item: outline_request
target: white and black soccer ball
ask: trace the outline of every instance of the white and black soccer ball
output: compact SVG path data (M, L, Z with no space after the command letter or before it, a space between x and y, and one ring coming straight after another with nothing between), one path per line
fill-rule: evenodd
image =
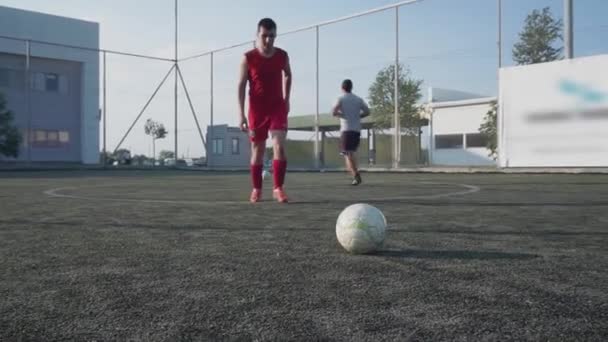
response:
M371 253L378 250L384 244L387 222L385 216L380 210L373 206L362 203L357 203L349 206L342 211L337 219L336 228L336 233L338 241L344 249L353 254L364 254Z

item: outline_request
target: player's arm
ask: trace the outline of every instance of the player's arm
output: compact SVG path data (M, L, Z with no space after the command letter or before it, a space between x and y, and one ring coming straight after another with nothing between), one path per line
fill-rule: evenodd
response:
M360 101L362 102L361 114L361 118L364 118L370 115L370 110L367 104L364 100Z
M286 57L286 62L283 70L284 74L284 92L286 107L287 112L289 113L290 107L290 97L291 93L292 77L292 71L291 69L288 54Z
M332 113L334 117L343 117L343 112L342 114L340 100L339 98L334 105L332 109Z
M248 81L247 62L246 56L243 56L240 66L238 86L239 117L240 127L243 131L247 129L247 123L245 113L245 96L247 81Z

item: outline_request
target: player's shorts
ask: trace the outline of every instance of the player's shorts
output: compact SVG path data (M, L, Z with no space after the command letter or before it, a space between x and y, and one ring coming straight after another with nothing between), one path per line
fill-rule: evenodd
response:
M285 104L283 103L274 106L254 107L250 107L248 118L249 132L249 137L252 142L261 142L267 140L269 131L287 131L288 129L287 113Z
M343 131L341 134L340 144L341 148L340 154L345 155L351 154L357 151L360 143L360 132L352 131Z

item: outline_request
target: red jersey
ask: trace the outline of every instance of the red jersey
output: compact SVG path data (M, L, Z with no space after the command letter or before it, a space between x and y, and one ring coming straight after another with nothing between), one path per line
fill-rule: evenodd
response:
M250 108L257 109L265 109L280 105L284 103L283 86L283 71L286 65L288 57L286 51L275 47L275 51L273 55L269 57L264 57L256 48L245 53L248 67L249 93L249 100Z

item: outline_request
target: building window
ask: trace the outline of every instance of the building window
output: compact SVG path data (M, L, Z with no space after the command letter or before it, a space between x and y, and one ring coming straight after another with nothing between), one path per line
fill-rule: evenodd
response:
M466 147L469 148L483 148L487 146L488 140L486 136L480 133L473 133L471 134L466 134Z
M240 154L240 140L237 138L232 138L232 153L233 155L237 155Z
M53 92L58 92L59 90L59 75L51 73L46 73L45 76L45 87L46 91Z
M32 73L31 78L31 88L34 90L41 91L45 91L45 78L43 73Z
M64 147L69 146L70 136L68 131L58 130L41 130L37 129L32 131L32 139L31 144L33 147L44 148L49 148Z
M69 133L68 131L59 131L59 141L61 144L65 144L69 143L70 140Z
M463 134L447 134L445 135L435 135L435 149L459 149L463 148Z
M53 73L34 72L32 73L31 82L32 82L31 87L33 90L66 94L68 93L68 81L66 76Z
M58 145L59 141L59 132L57 131L47 131L47 141L49 145L54 146Z
M217 155L221 155L223 154L224 140L221 138L214 138L212 141L212 153Z
M34 137L34 143L39 143L46 142L47 140L47 131L43 130L35 130L33 135Z

